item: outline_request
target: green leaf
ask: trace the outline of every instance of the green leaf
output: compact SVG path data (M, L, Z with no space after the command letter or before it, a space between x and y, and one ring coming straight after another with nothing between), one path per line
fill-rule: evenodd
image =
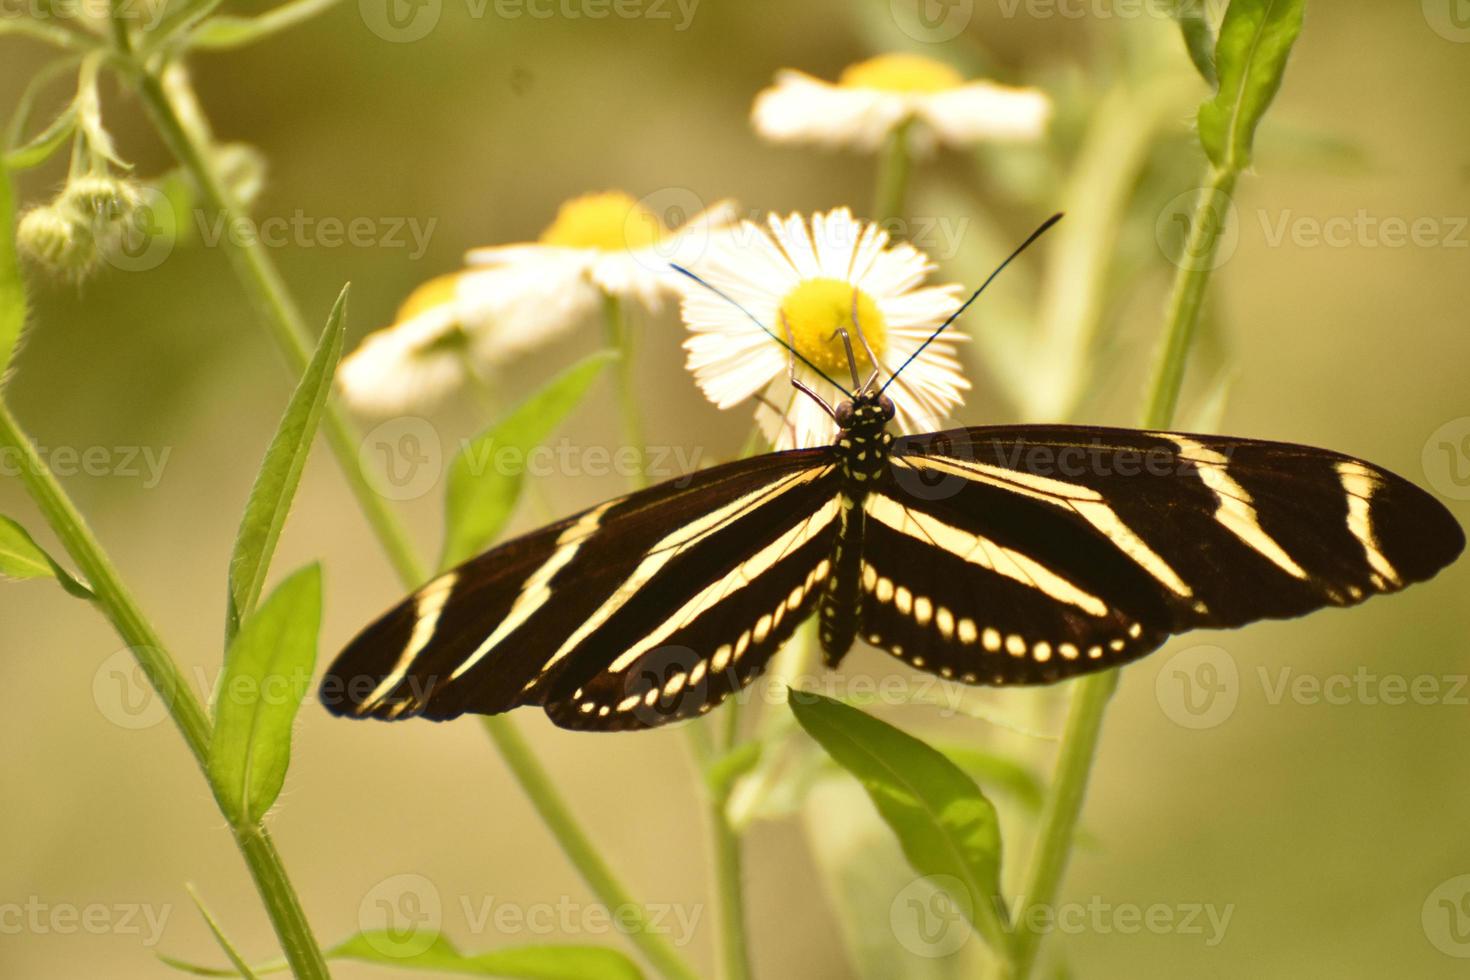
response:
M77 108L74 104L68 106L43 130L24 144L8 151L4 159L4 165L11 170L22 170L37 166L52 156L76 131L78 120Z
M1305 0L1232 0L1223 20L1214 56L1220 87L1215 97L1202 105L1197 116L1201 142L1211 161L1222 170L1238 172L1250 166L1255 131L1281 84L1289 54L1301 30Z
M90 589L71 575L40 547L23 527L9 518L0 516L0 577L20 580L52 577L70 594L79 598L90 599L96 598Z
M427 949L415 953L405 949L403 938L387 931L371 931L354 935L328 952L329 958L342 958L398 968L530 980L641 980L643 974L627 956L615 950L594 946L555 945L514 947L477 954L462 954L444 936L436 936Z
M398 969L530 980L642 980L643 974L629 958L616 950L586 945L554 945L513 947L477 954L463 954L443 935L434 935L426 948L419 949L424 934L412 932L408 938L385 930L373 930L355 934L325 953L326 958L352 960ZM240 970L205 966L162 955L160 961L183 972L206 977L240 977ZM283 959L255 966L252 971L258 975L285 971L289 967Z
M272 557L304 468L343 346L346 301L349 287L344 286L332 309L317 348L289 402L276 433L268 449L247 503L229 564L226 633L227 641L237 633L241 617L250 613L259 598Z
M837 762L860 781L882 817L896 836L911 865L920 875L933 876L935 884L949 892L976 929L999 954L1010 947L1008 919L1000 889L1001 838L996 810L972 779L945 756L922 741L852 707L820 695L792 691L789 702L798 722Z
M189 47L203 49L233 49L258 42L314 17L336 5L341 0L293 0L257 17L220 16L209 19L194 31L188 43Z
M228 651L215 707L215 728L210 748L208 773L223 811L238 824L257 824L279 795L289 763L292 723L308 687L314 666L321 609L321 572L315 563L300 570L281 583L256 612L246 618Z
M601 371L618 358L616 351L599 351L570 367L465 446L450 467L446 489L445 539L440 566L452 567L480 552L494 540L510 517L525 479L521 465L528 453L545 439L581 401ZM516 464L502 469L496 467L495 459L505 452Z
M245 962L226 935L218 922L206 906L200 896L192 885L186 885L186 890L210 930L234 968L234 974L249 980L256 980L256 975Z
M27 313L27 300L16 247L16 221L14 189L7 166L0 165L0 378L7 371L23 330Z
M979 782L1004 791L1029 810L1039 812L1044 804L1045 788L1042 781L1033 770L1014 759L971 746L945 745L942 750L944 755Z
M1208 18L1205 5L1198 0L1171 0L1171 13L1179 24L1189 57L1205 81L1213 88L1219 86L1214 57L1215 41L1213 28Z

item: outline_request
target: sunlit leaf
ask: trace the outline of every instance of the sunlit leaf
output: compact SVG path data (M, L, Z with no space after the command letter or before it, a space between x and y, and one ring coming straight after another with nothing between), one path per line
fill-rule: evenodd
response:
M16 222L14 188L7 168L0 165L0 377L7 371L23 329L27 313L27 300L20 268L15 236Z
M330 958L341 958L405 969L531 980L642 980L642 972L627 956L615 950L594 946L551 945L514 947L477 954L462 954L444 936L436 936L430 946L419 953L404 949L402 937L386 932L366 932L355 935L327 952Z
M1305 0L1232 0L1223 20L1214 56L1219 85L1217 95L1199 108L1198 125L1201 141L1209 158L1220 169L1239 172L1250 165L1255 131L1280 87L1290 53L1301 30Z
M1205 5L1197 0L1170 0L1171 12L1179 24L1189 57L1204 80L1212 87L1217 87L1218 79L1215 64L1215 40L1213 28L1208 18Z
M239 627L240 618L254 609L304 467L342 350L348 287L344 286L332 309L317 348L293 394L267 452L247 502L229 564L226 636L232 638Z
M22 145L6 152L4 165L11 170L21 170L37 166L52 156L75 132L78 118L75 106L71 105L60 113L46 128Z
M451 567L480 552L494 540L509 519L525 480L522 465L498 467L495 460L502 454L514 461L524 461L531 450L544 441L580 402L603 369L618 358L616 352L602 350L573 365L464 447L449 469L446 494L445 539L441 565Z
M41 548L21 525L9 518L0 516L0 578L18 579L53 578L69 593L79 598L89 599L94 598L93 593L64 569L46 552Z
M292 724L308 686L314 666L321 609L321 568L313 563L283 581L253 614L245 618L227 653L215 708L215 727L209 755L209 775L223 811L238 823L257 823L279 795L289 763Z
M838 763L860 781L916 871L950 892L958 908L966 913L979 933L997 950L1008 950L1010 940L1004 903L1000 893L1001 836L996 810L972 779L944 755L918 739L856 709L820 695L792 691L789 702L798 722ZM953 894L956 883L964 894Z
M186 885L186 890L217 942L234 967L234 974L249 980L255 980L256 975L240 955L200 896L192 885Z
M336 5L341 0L293 0L256 17L217 16L208 20L193 31L188 47L208 49L230 49L256 43L312 18Z
M388 931L377 930L358 933L324 953L327 958L358 961L396 969L525 980L642 980L643 974L627 956L615 950L589 945L551 945L511 947L478 954L463 954L445 937L435 934L421 950L423 935L414 932L409 938ZM165 964L192 975L210 977L237 977L240 971L195 964L172 957L159 956ZM257 975L284 972L289 966L281 959L252 967Z

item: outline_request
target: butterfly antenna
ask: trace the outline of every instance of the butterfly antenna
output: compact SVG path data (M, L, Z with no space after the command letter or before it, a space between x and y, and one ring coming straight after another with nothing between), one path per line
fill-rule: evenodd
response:
M904 361L879 390L880 394L895 381L901 372L923 352L934 340L969 308L1006 267L1063 217L1061 212L1050 217L1040 226L1009 256L1002 262L970 297L942 324L930 336L919 348Z
M830 377L797 350L793 344L782 338L763 323L753 314L741 304L722 290L680 265L671 263L671 268L712 292L739 310L767 335L822 378L850 399L855 396Z

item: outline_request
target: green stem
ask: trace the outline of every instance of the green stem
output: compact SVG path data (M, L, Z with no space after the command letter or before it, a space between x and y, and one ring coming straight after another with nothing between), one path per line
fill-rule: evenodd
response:
M1041 816L1040 828L1016 913L1015 940L1012 960L1000 969L1011 980L1025 980L1031 973L1042 936L1028 927L1031 908L1051 908L1070 857L1107 706L1118 684L1118 671L1111 670L1074 681L1066 723L1051 788ZM1169 302L1165 336L1155 370L1142 423L1150 430L1170 427L1223 227L1224 206L1234 188L1238 173L1212 169L1198 202Z
M159 636L121 580L109 557L4 403L0 399L0 444L17 456L21 481L92 589L101 608L136 659L156 694L160 697L206 779L212 727L209 717ZM262 826L230 827L294 974L299 980L328 980L326 965L282 863Z
M243 236L241 242L225 235L223 248L240 281L293 371L299 375L307 366L311 349L311 335L264 246L257 236ZM365 476L358 463L359 437L336 404L327 404L321 425L358 504L376 533L400 578L415 587L427 576L409 542L406 532ZM138 92L165 143L194 181L204 207L230 220L244 213L219 177L202 140L196 140L183 120L187 117L155 74L139 69L132 75Z
M598 897L609 909L631 904L554 789L552 781L517 734L503 720L489 719L486 724L512 771L564 851ZM204 205L228 215L243 213L213 169L206 150L207 137L185 122L198 114L191 90L169 91L155 75L135 66L131 77L162 138L197 185ZM309 333L265 248L252 238L249 244L226 246L232 266L277 343L297 371L303 370L308 358ZM332 449L360 505L404 585L415 588L426 576L400 525L357 467L357 439L341 413L329 402L322 423ZM696 976L659 937L645 930L634 935L634 941L665 976L687 980Z
M611 293L604 293L603 300L607 345L619 351L621 356L618 366L617 391L625 441L643 457L646 447L635 385L632 328L621 298ZM649 482L641 464L630 477L633 489L640 489L647 486Z
M710 833L713 850L717 904L720 921L719 946L720 975L723 980L748 980L751 974L746 929L743 866L740 836L729 821L727 812L728 790L711 793L708 810Z
M573 818L567 805L511 720L505 716L482 717L483 726L565 854L603 904L629 926L627 935L653 966L666 977L682 980L697 980L698 974L689 967L664 937L653 931L644 907L634 901Z
M900 219L903 215L912 161L909 143L910 123L906 121L898 125L889 135L879 163L877 185L871 219L881 224Z
M1205 292L1214 266L1228 207L1238 176L1237 172L1212 168L1198 199L1183 252L1177 261L1179 268L1168 310L1169 329L1157 361L1145 413L1145 425L1150 428L1164 428L1172 424L1190 350L1199 320Z

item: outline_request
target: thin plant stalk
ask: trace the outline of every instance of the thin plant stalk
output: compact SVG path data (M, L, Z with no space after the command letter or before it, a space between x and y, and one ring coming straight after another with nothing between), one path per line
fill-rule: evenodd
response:
M718 933L720 973L723 980L747 980L750 974L740 837L727 815L728 786L712 787L703 779L714 879L720 926ZM639 406L634 381L633 346L627 312L620 298L610 293L604 293L604 310L607 344L620 352L617 387L625 439L643 455L644 441ZM717 741L710 719L697 717L684 726L689 749L701 777L705 777L723 752L734 750L738 716L728 717L722 739ZM648 486L648 477L641 462L630 476L635 490ZM725 711L737 711L732 698Z
M181 82L167 88L156 74L133 62L125 68L166 145L194 182L205 206L230 216L243 213L209 160L205 137L184 121L198 114L192 91ZM505 760L561 847L600 900L608 909L627 906L626 891L615 883L560 798L552 790L553 782L528 747L521 743L516 756ZM306 367L309 332L265 247L255 240L238 244L226 239L226 251L238 278L279 347L298 371ZM401 525L361 473L356 463L357 439L345 417L329 401L321 425L358 502L405 587L413 588L424 580L425 573ZM683 980L697 976L660 938L646 929L629 937L666 976ZM498 747L512 743L497 738Z
M573 817L569 807L511 719L503 715L482 717L483 726L565 854L604 905L626 922L628 937L659 972L672 980L698 980L699 975L687 964L645 917L644 906L634 901Z
M4 402L0 398L0 445L17 457L22 483L95 593L97 603L131 651L206 777L213 728L203 704L190 688L179 667L125 585L111 561L78 510L42 460ZM251 874L293 974L300 980L327 980L330 974L278 852L262 824L230 824L230 829Z
M906 121L897 126L888 136L879 164L872 219L880 224L898 220L903 216L912 164L912 155L909 140L910 122Z
M1119 681L1117 670L1109 670L1074 681L1053 781L1041 816L1040 827L1015 917L1015 939L1011 961L1000 972L1010 980L1027 980L1034 965L1042 935L1028 927L1030 908L1052 908L1069 859L1107 707ZM1213 167L1200 195L1172 289L1163 344L1154 371L1142 422L1147 429L1166 429L1172 424L1191 345L1195 336L1222 229L1222 203L1233 191L1238 173Z
M622 425L622 435L627 444L638 452L641 460L646 452L644 433L635 387L632 324L621 298L607 291L602 295L606 336L608 346L619 351L621 356L617 368L617 394ZM640 464L632 470L630 478L633 489L640 489L649 485L644 466Z

